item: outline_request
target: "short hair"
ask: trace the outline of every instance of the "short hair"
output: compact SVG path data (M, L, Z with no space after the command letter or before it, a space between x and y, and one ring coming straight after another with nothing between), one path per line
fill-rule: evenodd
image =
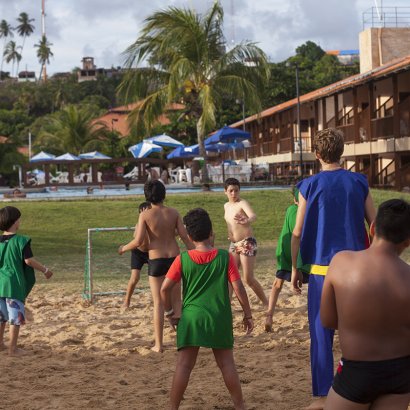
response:
M166 190L164 184L161 182L157 180L153 181L151 181L147 182L144 186L144 192L146 200L153 204L157 204L163 202L165 198L166 194Z
M398 244L410 238L410 204L402 199L392 199L384 202L379 206L375 220L375 231L377 236L395 244Z
M235 178L228 178L225 180L224 187L225 191L228 187L229 186L238 186L239 190L240 188L240 182Z
M21 217L21 213L19 209L15 207L11 206L7 206L1 209L0 210L0 230L2 231L6 231Z
M337 129L333 128L327 128L316 133L313 141L313 145L315 152L319 154L322 160L326 163L331 163L338 162L343 154L344 148L344 137L343 132Z
M297 203L299 200L299 189L294 185L292 185L291 188L291 193L293 197L296 201Z
M140 213L144 211L146 209L150 209L152 207L150 202L146 201L140 204L138 208L139 212Z
M183 221L186 228L188 234L192 239L193 241L198 242L203 241L209 238L211 234L212 230L212 223L208 213L204 209L200 208L196 208L191 210L183 217Z

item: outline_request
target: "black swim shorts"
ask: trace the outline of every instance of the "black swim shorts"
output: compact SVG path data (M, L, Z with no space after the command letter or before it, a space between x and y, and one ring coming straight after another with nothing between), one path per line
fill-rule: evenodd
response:
M284 281L290 282L291 280L291 272L287 270L278 270L275 276L279 279L286 280ZM304 283L305 284L309 282L309 274L305 272L302 271L303 278L302 283Z
M172 258L163 258L149 259L148 264L148 275L150 276L157 277L164 276L168 271L171 265L175 259L175 257L170 257Z
M132 249L131 252L131 269L134 269L141 270L144 264L148 263L148 252L144 252L138 249Z
M365 404L371 403L381 396L391 394L405 394L410 393L410 356L405 357L380 361L353 361L342 358L339 363L332 387L335 392L344 398L353 402Z

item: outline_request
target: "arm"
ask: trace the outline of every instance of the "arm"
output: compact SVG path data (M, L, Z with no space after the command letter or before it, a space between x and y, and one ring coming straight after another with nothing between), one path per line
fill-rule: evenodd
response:
M291 284L295 294L301 294L302 281L302 277L301 272L297 270L297 259L300 248L300 243L303 227L306 210L306 201L299 191L299 202L295 226L293 230L291 241L292 268Z
M176 228L179 235L181 239L184 243L185 245L188 250L194 249L195 247L189 238L185 227L182 221L182 219L180 215L178 213L177 218L177 226Z
M239 279L231 283L231 284L240 304L242 308L244 313L244 317L243 321L246 332L249 335L252 331L254 326L253 322L251 309L249 303L246 291L241 280Z
M255 221L257 217L255 213L249 203L245 200L241 200L242 209L243 211L246 215L241 214L235 215L234 219L235 219L236 223L241 224L249 224Z
M176 327L179 321L179 318L173 318L173 310L171 300L171 293L173 288L176 284L176 282L166 277L163 282L160 291L161 300L164 307L165 315L169 321L174 330L176 330Z
M35 259L33 257L31 258L25 259L25 263L29 266L44 273L45 276L48 280L53 274L54 273L45 266L40 263Z
M142 212L140 215L139 222L136 226L134 233L134 237L130 242L125 245L121 245L118 249L118 252L121 256L124 252L137 248L143 244L146 233L146 227L145 220Z
M338 329L338 322L336 302L334 288L332 283L333 271L333 259L330 265L324 282L321 299L320 312L320 316L323 327L334 329Z

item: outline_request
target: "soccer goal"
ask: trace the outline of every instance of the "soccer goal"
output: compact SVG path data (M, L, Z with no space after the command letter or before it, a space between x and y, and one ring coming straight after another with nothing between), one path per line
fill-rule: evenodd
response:
M112 228L88 228L84 275L84 283L83 298L92 302L95 296L123 294L127 284L130 274L130 253L128 252L121 256L117 252L119 245L128 243L132 238L134 227L114 227Z

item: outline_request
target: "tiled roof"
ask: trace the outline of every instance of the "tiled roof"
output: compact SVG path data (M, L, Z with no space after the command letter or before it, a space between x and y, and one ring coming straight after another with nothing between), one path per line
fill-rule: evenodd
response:
M379 79L393 73L408 69L410 68L410 55L405 57L399 58L394 60L389 63L364 73L354 75L337 82L300 96L300 104L316 100L320 98L329 96L346 89L363 84L371 80ZM253 121L259 118L262 118L270 116L275 113L285 110L293 106L297 105L297 97L283 103L267 109L258 114L253 115L245 119L245 122ZM244 121L240 120L229 126L236 127L240 126Z

